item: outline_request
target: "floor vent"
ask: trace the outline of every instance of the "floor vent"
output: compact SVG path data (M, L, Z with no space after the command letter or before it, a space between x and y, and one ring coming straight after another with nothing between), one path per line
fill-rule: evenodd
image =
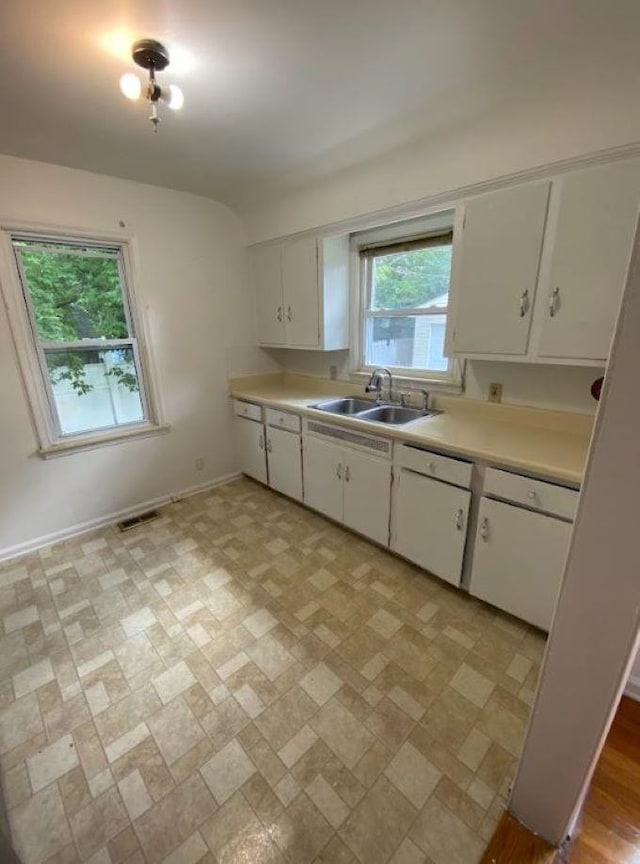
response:
M123 532L131 529L139 525L144 524L159 517L158 511L152 510L121 521L117 523L119 530Z

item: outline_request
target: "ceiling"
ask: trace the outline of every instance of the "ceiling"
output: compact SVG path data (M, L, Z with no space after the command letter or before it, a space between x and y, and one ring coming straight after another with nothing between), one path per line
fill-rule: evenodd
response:
M302 184L423 138L460 128L497 107L550 97L564 99L569 113L574 93L616 93L622 82L640 95L640 4L635 0L448 0L186 0L23 0L4 5L0 30L0 151L204 194L232 204L264 196L283 186ZM181 85L186 101L182 112L165 111L158 135L153 135L145 104L126 101L117 87L122 73L136 70L129 56L131 42L140 37L156 37L168 46L175 61L160 78Z

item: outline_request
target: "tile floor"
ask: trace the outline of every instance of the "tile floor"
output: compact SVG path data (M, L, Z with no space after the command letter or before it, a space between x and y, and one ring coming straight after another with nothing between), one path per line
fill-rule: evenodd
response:
M0 567L0 765L15 847L26 864L143 864L274 864L278 862L341 864L471 864L478 861L500 815L522 741L544 644L541 634L473 600L299 506L244 479L164 508L158 520L121 535L114 527L64 542Z

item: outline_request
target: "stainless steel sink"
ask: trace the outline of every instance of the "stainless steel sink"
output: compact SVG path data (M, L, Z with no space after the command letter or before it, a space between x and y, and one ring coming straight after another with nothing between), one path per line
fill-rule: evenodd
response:
M358 415L358 419L388 424L389 425L402 425L421 418L433 415L439 412L431 411L426 411L409 407L393 405L384 405L362 412Z
M355 397L337 399L321 402L309 407L335 414L348 415L355 415L372 408L374 404L371 400Z
M377 405L368 400L356 397L348 397L318 403L309 407L337 415L347 415L355 419L381 423L389 425L402 425L418 419L441 413L437 411L426 411L414 408L390 404Z

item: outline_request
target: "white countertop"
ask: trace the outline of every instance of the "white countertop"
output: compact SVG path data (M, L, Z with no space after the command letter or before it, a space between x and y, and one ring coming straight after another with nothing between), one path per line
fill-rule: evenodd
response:
M508 405L497 405L458 398L438 397L435 405L444 409L443 413L417 420L402 426L391 426L324 412L310 407L317 402L346 395L346 390L352 395L358 391L358 386L291 375L281 380L267 380L266 376L240 379L230 382L230 392L233 397L319 419L392 439L429 446L455 454L573 484L580 484L583 478L593 420L591 416Z

